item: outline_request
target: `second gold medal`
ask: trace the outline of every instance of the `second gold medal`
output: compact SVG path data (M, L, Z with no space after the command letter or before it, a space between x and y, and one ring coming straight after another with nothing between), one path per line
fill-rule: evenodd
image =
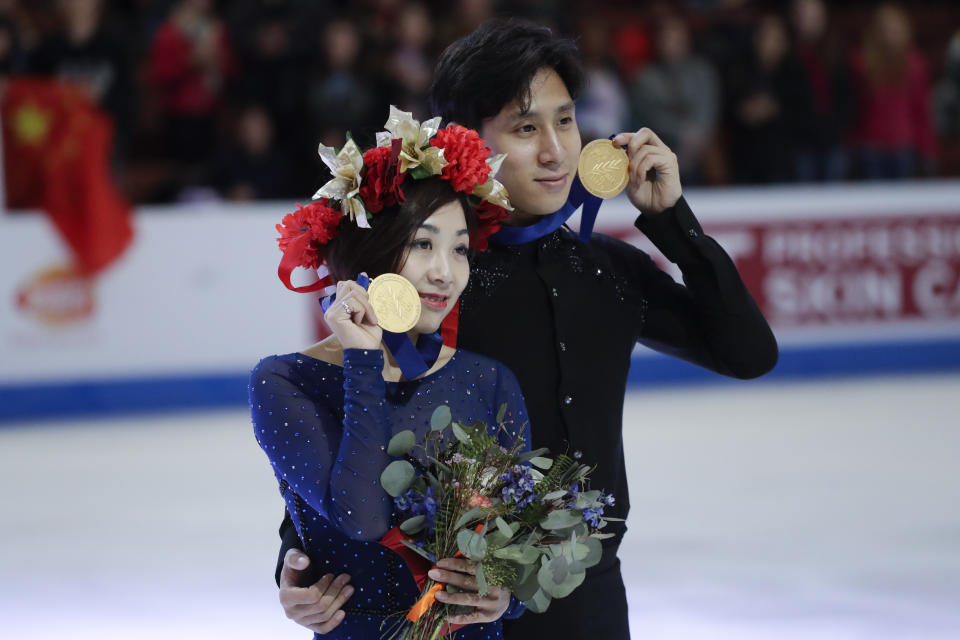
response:
M407 279L397 274L387 273L374 278L368 286L368 295L370 303L376 313L379 326L386 331L397 333L404 333L415 327L421 315L421 303L418 291Z

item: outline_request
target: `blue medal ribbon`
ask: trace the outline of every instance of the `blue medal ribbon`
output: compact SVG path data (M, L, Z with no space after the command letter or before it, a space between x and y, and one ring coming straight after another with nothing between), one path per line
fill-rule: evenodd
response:
M574 176L567 202L558 210L545 216L533 225L522 227L502 226L500 230L489 238L500 245L515 245L524 244L543 237L552 233L564 225L577 209L582 205L581 223L578 235L581 242L587 242L591 235L599 210L602 199L589 193L583 186L578 176Z
M406 333L397 333L383 330L383 341L396 361L406 379L412 380L426 372L436 363L443 345L443 340L439 332L431 334L421 334L415 347ZM320 299L321 309L326 312L336 299L336 293ZM357 278L357 283L366 289L369 287L370 279L361 273Z

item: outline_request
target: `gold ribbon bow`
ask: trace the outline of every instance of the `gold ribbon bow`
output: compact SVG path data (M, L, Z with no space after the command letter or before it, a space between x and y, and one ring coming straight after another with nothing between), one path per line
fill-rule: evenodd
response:
M342 201L342 212L356 222L360 228L370 228L365 208L358 195L361 182L361 172L363 165L363 157L355 142L351 138L338 153L331 147L320 144L318 150L319 156L330 170L334 177L316 192L312 198L316 199L324 197Z
M437 132L442 119L438 116L421 123L412 117L412 113L401 111L391 104L388 118L384 126L386 130L377 134L378 146L388 146L391 139L400 139L402 143L399 159L401 173L421 166L430 175L438 175L447 164L442 149L430 145L430 140Z

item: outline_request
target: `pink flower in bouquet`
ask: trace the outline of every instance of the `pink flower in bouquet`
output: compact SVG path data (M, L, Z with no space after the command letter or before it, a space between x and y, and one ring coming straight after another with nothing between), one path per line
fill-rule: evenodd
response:
M486 496L479 494L475 494L468 500L468 507L476 507L489 508L493 506L491 500Z

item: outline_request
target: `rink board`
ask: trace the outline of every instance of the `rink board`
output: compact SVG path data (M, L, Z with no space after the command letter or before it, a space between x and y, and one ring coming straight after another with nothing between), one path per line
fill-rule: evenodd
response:
M73 279L57 266L65 264L66 253L51 225L38 213L0 214L0 420L155 410L197 409L240 405L246 401L246 373L262 355L295 351L315 338L315 305L310 297L289 293L278 283L274 225L289 207L285 203L248 205L209 204L143 208L136 213L136 241L119 262L91 284ZM773 327L781 347L780 363L766 379L917 373L960 369L960 181L922 184L691 191L686 195L706 230L726 248ZM717 375L637 347L629 384L640 387L726 381ZM623 198L605 202L596 229L645 248L674 278L680 275L632 226L635 210Z

